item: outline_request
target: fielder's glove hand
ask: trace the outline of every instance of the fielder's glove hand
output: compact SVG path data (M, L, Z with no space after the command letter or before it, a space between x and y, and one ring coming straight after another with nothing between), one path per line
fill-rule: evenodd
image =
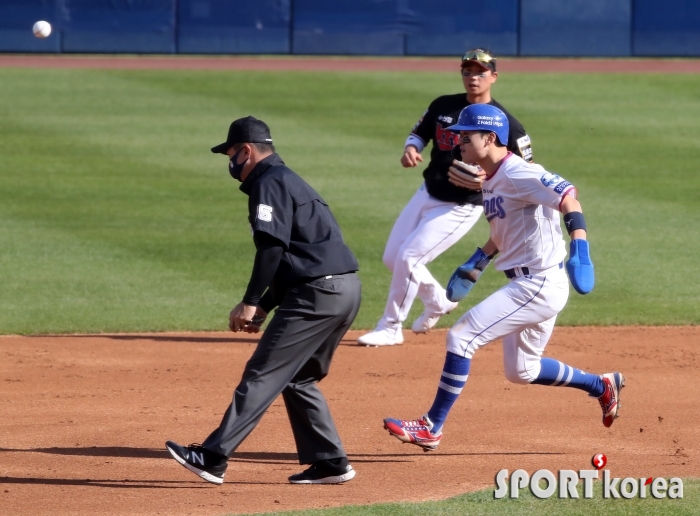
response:
M459 187L480 191L482 188L482 183L486 173L479 167L477 165L467 164L461 161L453 160L452 165L449 167L448 174L449 181L453 184Z
M566 263L566 269L573 287L580 294L587 294L593 290L595 281L594 270L594 266L589 255L589 245L588 241L581 239L575 239L570 241L570 256Z
M469 260L456 269L449 280L446 291L447 299L453 302L458 302L466 296L477 281L482 273L491 261L491 258L485 254L481 248L477 248L477 250L469 259Z

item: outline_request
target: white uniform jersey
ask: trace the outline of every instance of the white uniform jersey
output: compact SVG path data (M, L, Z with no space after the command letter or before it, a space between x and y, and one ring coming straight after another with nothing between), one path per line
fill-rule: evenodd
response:
M500 251L494 265L497 270L503 271L519 267L526 267L536 270L548 269L557 265L566 257L566 249L561 230L559 208L565 195L575 194L575 187L559 176L548 172L540 165L528 163L518 156L509 153L497 171L488 179L484 181L482 186L484 214L490 224L490 237Z

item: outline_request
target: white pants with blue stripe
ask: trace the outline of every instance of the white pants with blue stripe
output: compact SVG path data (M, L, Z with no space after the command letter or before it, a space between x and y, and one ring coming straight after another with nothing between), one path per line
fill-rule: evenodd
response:
M426 266L462 238L480 218L484 208L471 204L459 205L439 200L429 195L423 183L403 210L394 225L386 245L383 261L393 274L388 298L384 313L377 328L400 327L407 318L416 295L421 299L427 312L432 315L443 313L450 304L446 297L445 290L429 271Z
M516 278L464 314L449 331L447 338L447 351L463 356L470 359L478 348L500 338L503 339L504 370L508 380L515 383L526 384L536 379L540 371L540 361L545 347L552 333L556 317L566 304L569 292L569 282L564 269L555 268L540 274Z

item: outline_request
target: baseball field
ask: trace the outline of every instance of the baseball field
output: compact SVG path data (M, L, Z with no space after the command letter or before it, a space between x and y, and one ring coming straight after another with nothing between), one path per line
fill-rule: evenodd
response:
M114 60L88 67L58 57L23 63L20 55L0 57L0 514L233 514L315 509L331 514L697 514L700 510L700 377L700 280L695 266L700 252L700 139L700 75L697 61L582 61L578 64L520 60L505 68L492 92L524 125L532 138L535 161L577 185L586 216L597 279L591 295L572 294L547 349L550 355L594 372L622 371L627 378L620 418L610 430L601 426L598 404L577 391L510 385L503 376L500 345L496 342L477 353L468 384L447 423L439 451L424 454L389 437L381 426L382 417L416 417L425 411L433 396L444 356L445 327L507 280L490 269L457 311L440 320L438 330L386 350L353 346L360 330L372 328L382 311L390 278L380 259L393 221L421 182L420 171L402 169L398 162L407 133L435 96L462 91L460 76L442 60L332 60L312 68L305 59L251 59L249 69L197 66L197 60ZM329 377L321 383L358 476L342 486L291 486L285 478L299 469L283 404L279 400L231 460L223 487L207 485L169 459L163 441L200 442L219 421L256 339L225 333L229 310L243 295L255 255L247 222L247 200L227 173L227 160L208 151L223 138L232 119L251 114L268 122L280 156L328 201L361 265L363 304L354 326L341 345ZM588 469L593 454L606 453L613 477L683 477L683 499L602 499L599 481L593 500L536 500L524 489L518 500L493 500L494 476L501 469ZM429 266L442 282L488 237L483 220L460 242ZM410 321L422 310L416 302Z

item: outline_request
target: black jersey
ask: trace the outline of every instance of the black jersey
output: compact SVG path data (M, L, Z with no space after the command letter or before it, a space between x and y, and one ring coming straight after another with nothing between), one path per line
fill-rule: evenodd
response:
M481 193L456 186L449 182L448 170L453 160L451 153L453 147L459 143L459 134L445 129L457 122L461 110L470 105L465 93L437 97L430 105L428 109L413 129L412 134L420 139L427 145L429 141L433 140L429 164L423 173L428 193L439 200L461 204L467 203L481 205ZM488 104L492 105L505 113L509 122L508 150L528 161L532 162L532 151L529 137L520 122L516 119L501 105L492 98Z
M276 153L260 161L241 185L240 190L249 195L249 221L254 232L264 232L283 243L284 252L273 282L276 288L284 288L320 277L356 271L360 268L355 257L344 241L339 227L328 206L318 193L300 177L286 166Z

